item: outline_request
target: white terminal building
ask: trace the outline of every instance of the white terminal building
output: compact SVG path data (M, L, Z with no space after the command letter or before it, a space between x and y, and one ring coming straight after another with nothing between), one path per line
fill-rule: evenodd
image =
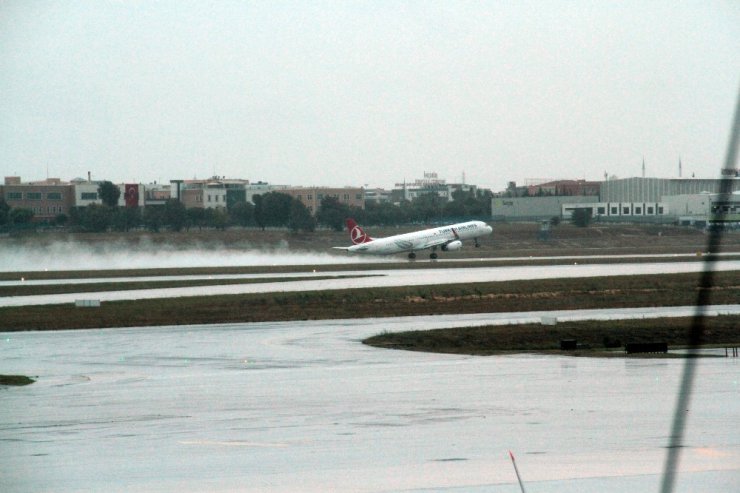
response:
M598 196L581 195L577 196L509 197L494 197L492 201L492 217L502 220L538 220L558 216L569 220L576 209L588 209L595 220L611 221L658 222L675 222L688 225L705 225L711 223L740 223L740 177L729 177L731 195L723 199L719 193L722 179L670 178L642 178L612 179L602 182Z

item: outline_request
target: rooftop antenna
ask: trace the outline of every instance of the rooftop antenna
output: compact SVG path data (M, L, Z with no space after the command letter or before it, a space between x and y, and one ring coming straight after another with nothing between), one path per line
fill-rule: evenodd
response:
M642 178L645 178L645 159L643 155L642 164Z
M681 158L679 155L678 170L678 175L680 179L682 176L682 165Z
M462 176L462 183L464 186L465 182L465 172L463 169Z

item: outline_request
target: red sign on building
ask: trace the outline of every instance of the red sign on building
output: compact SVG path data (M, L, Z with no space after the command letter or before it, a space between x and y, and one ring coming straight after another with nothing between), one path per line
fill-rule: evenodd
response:
M139 184L125 184L125 189L124 198L126 207L137 207L139 200Z

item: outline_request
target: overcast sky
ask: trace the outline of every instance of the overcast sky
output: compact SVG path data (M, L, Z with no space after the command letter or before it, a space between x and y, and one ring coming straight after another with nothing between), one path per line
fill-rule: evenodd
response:
M603 179L605 171L618 177L639 176L644 155L648 176L677 177L679 155L686 176L716 177L722 164L740 81L740 1L534 1L465 2L323 1L12 1L0 0L0 173L33 181L50 176L68 180L91 172L94 179L147 182L219 175L280 184L389 187L432 170L450 182L465 181L500 190L511 180L523 183L530 178Z

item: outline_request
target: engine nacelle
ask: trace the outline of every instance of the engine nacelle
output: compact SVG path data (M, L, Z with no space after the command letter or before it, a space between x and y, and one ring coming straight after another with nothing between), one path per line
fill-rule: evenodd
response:
M460 250L462 247L462 242L459 240L455 240L444 245L440 248L444 251L453 251Z

